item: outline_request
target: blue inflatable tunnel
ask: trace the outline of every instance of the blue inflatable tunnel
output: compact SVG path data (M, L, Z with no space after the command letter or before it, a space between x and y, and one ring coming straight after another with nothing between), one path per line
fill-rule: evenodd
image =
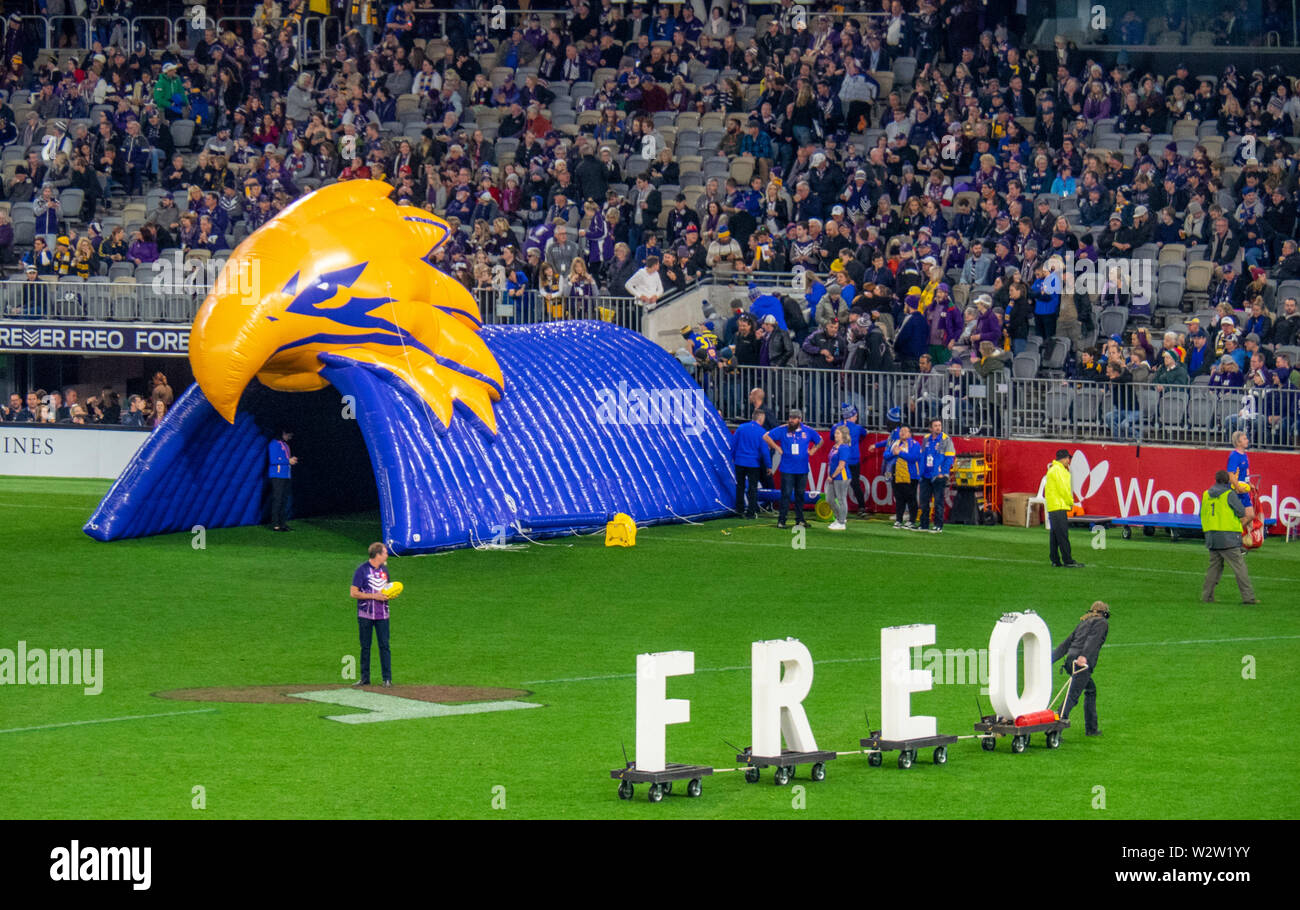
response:
M735 490L726 427L706 397L673 357L637 333L602 322L568 322L529 326L484 326L481 336L499 363L506 382L496 409L495 435L462 404L445 427L420 396L389 371L324 352L320 374L333 388L311 392L278 392L254 382L244 391L232 424L217 413L196 384L186 391L100 503L84 530L98 541L257 523L263 519L268 441L281 426L294 430L294 513L299 516L379 510L384 539L395 554L424 553L496 540L547 537L600 528L618 511L643 524L729 515Z

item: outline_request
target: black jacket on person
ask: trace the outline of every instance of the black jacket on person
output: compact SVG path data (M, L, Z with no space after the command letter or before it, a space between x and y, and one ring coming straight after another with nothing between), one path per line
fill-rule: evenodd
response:
M612 259L609 264L608 285L608 292L610 296L625 297L631 296L626 287L626 283L636 272L639 268L634 257L630 256L622 263Z
M1100 614L1090 614L1078 624L1068 637L1053 650L1052 659L1053 664L1062 657L1067 657L1063 669L1068 673L1072 671L1076 658L1081 655L1086 657L1089 670L1095 670L1099 659L1099 652L1108 635L1108 620Z
M604 168L594 156L589 154L583 156L575 169L574 175L583 200L593 200L603 204L608 188Z

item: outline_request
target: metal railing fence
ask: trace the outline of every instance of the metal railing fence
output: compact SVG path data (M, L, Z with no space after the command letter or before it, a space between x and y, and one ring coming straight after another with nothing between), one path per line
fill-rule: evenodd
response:
M728 423L739 423L751 419L750 391L761 388L770 423L779 425L790 407L802 408L804 422L822 430L842 421L842 404L856 406L862 426L875 431L887 431L889 410L898 407L903 421L917 431L924 431L935 416L944 420L945 430L954 435L1210 447L1226 446L1238 429L1249 433L1253 447L1265 449L1295 449L1300 428L1300 387L1280 386L1254 391L1215 388L1207 385L1160 386L1152 382L1117 387L1088 381L1013 378L1008 370L985 379L967 370L954 380L943 367L929 374L855 371L801 367L722 367L712 363L695 365L692 375Z

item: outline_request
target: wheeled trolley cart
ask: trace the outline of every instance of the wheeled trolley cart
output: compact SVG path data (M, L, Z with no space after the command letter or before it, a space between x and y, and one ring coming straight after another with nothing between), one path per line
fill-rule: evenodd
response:
M1027 748L1032 734L1043 733L1047 749L1058 749L1061 743L1061 732L1071 726L1067 720L1059 720L1047 723L1019 726L1010 721L991 715L985 715L974 726L975 733L980 734L981 747L986 751L994 751L998 737L1011 736L1011 752L1017 754L1023 752Z
M947 763L947 747L958 741L958 737L953 735L940 735L903 740L883 740L879 731L872 731L870 737L860 739L861 746L868 751L868 763L875 768L883 764L883 753L898 751L898 767L904 769L909 768L916 762L919 749L933 748L932 756L934 764L941 765Z
M701 795L703 777L714 774L714 769L708 766L671 763L667 763L663 771L641 771L635 768L635 762L631 762L624 768L611 770L610 774L611 778L620 781L617 792L620 799L629 800L633 798L635 783L649 783L648 800L653 803L657 803L672 792L674 781L687 780L685 794L689 797L697 797Z
M745 766L745 780L750 783L756 783L760 778L760 769L766 767L775 767L774 783L780 786L788 783L794 778L796 765L811 764L810 779L818 782L825 778L825 762L836 759L837 753L833 751L822 751L800 752L783 750L780 756L757 756L752 753L752 746L737 755L737 761Z

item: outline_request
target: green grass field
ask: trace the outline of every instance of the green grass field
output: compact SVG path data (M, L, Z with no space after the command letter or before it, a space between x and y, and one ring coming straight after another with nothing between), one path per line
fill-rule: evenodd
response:
M74 686L0 686L0 815L19 818L1296 818L1300 616L1296 610L1300 547L1271 540L1248 558L1261 606L1241 607L1229 574L1212 606L1198 603L1206 556L1201 543L1109 536L1104 551L1091 550L1086 531L1072 537L1087 570L1052 570L1043 529L950 527L942 536L897 531L882 521L854 522L840 535L815 520L801 551L770 520L642 529L635 549L606 549L600 537L574 538L520 551L468 551L391 561L390 574L407 588L393 608L392 639L396 683L521 688L543 709L357 724L322 719L352 710L318 703L261 704L176 701L154 694L183 688L342 683L343 658L356 653L355 609L346 595L351 574L379 530L375 517L298 521L292 535L247 528L209 531L201 551L188 533L100 545L79 530L108 483L0 478L0 548L9 567L11 593L0 606L0 648L103 648L104 692L90 697ZM1111 632L1097 676L1103 737L1083 738L1081 706L1061 749L983 752L975 739L953 745L947 766L930 765L928 749L910 771L847 754L828 766L826 781L812 784L801 767L794 791L726 772L705 780L703 798L620 802L608 773L634 745L635 656L643 651L694 650L696 675L669 681L669 696L691 700L691 723L668 729L669 760L734 768L734 754L724 742L749 743L750 642L794 635L808 646L818 666L806 707L820 747L848 751L865 732L864 709L879 723L879 629L895 624L935 623L938 648L983 648L1002 612L1032 608L1043 615L1059 641L1097 597L1112 604ZM947 684L913 698L913 713L935 714L940 733L971 734L978 684ZM196 785L205 789L206 809L192 808Z

